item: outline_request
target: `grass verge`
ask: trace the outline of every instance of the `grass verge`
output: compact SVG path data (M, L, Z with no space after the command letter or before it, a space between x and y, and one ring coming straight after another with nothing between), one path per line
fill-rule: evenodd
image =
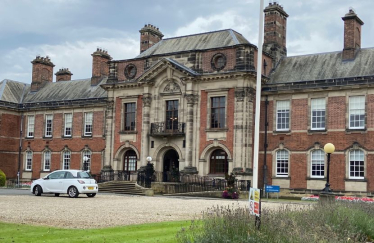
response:
M36 242L95 242L124 242L128 243L135 242L150 242L154 243L158 242L163 243L176 242L176 233L181 230L181 228L190 225L191 221L174 221L168 222L126 226L96 229L65 229L40 226L33 226L21 224L13 224L0 222L0 243L16 242Z

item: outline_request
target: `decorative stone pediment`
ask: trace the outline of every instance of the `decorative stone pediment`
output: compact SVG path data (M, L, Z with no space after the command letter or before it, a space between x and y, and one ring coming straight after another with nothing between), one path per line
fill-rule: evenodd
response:
M175 80L171 80L165 87L163 91L163 93L181 93L181 89L177 82Z

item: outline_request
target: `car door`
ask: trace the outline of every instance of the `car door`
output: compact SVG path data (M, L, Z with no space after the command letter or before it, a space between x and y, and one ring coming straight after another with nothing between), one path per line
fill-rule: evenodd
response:
M75 184L77 180L77 179L71 172L67 171L65 177L65 178L62 184L62 188L61 189L62 193L67 193L67 191L70 186Z
M51 173L48 177L48 179L44 181L45 188L44 191L45 192L60 193L62 190L63 181L65 177L65 171L58 171Z

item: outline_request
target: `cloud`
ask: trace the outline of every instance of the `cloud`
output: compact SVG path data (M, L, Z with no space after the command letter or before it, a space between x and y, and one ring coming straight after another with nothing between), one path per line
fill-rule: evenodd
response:
M108 50L108 53L115 59L134 58L139 52L139 45L138 41L130 38L125 39L119 38L101 38L93 41L86 41L66 42L56 45L40 45L29 48L20 47L5 54L4 61L0 67L1 79L7 78L27 83L31 83L31 75L32 67L30 62L34 59L36 55L49 56L55 65L54 73L61 68L68 68L74 74L73 79L91 78L92 64L92 58L91 54L99 47Z
M180 36L193 34L212 31L224 29L233 29L243 34L246 33L251 32L253 26L250 23L248 18L245 18L237 13L236 11L226 11L225 13L212 15L205 17L198 17L190 23L184 26L177 29L173 35L174 36Z

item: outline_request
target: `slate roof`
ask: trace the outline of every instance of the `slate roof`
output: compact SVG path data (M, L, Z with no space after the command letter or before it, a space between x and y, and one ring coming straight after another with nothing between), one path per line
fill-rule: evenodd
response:
M298 56L286 57L282 59L270 77L270 83L282 83L302 81L323 80L330 79L356 77L369 76L374 75L374 48L366 48L358 51L355 59L342 61L342 51L336 52Z
M180 52L186 51L197 50L204 50L216 48L228 47L237 45L242 44L252 44L247 40L239 33L231 29L225 29L227 30L222 30L210 32L178 37L164 39L159 42L140 54L135 58L140 58L149 56Z
M107 94L105 90L100 87L100 85L106 82L107 78L104 78L99 84L95 86L91 86L91 78L87 79L47 83L43 88L36 92L30 92L31 85L16 81L8 80L4 80L0 82L0 101L15 103L24 103L22 104L32 103L62 101L82 100L102 98L107 98Z
M14 103L21 103L24 92L24 90L27 86L31 86L24 83L16 81L6 79L0 82L0 101L4 101Z

